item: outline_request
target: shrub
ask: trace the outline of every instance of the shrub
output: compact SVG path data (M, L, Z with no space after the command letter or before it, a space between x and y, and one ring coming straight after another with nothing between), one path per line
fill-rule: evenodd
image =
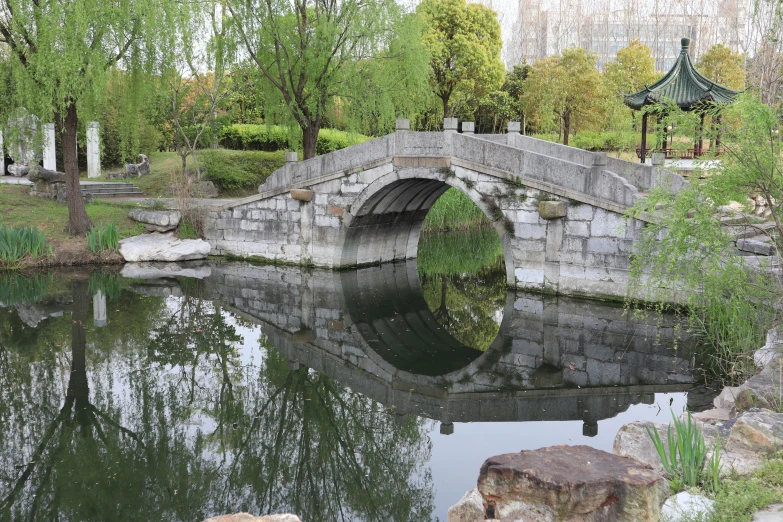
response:
M102 227L92 227L86 234L89 249L94 254L101 254L108 250L118 250L119 246L119 235L116 227L113 223Z
M42 257L50 253L51 249L47 244L45 236L36 227L9 227L5 225L0 225L0 264L7 265L14 264L26 256L29 255L34 258Z
M283 166L285 161L283 152L270 153L266 152L245 152L209 149L197 152L200 167L206 172L205 178L213 181L220 190L233 190L258 186L264 182L275 170Z
M236 124L222 128L220 134L219 143L227 149L238 150L271 152L291 149L293 144L298 140L298 130L291 131L287 127L277 126L242 124ZM324 154L369 140L369 137L357 134L352 134L333 129L321 129L316 146L316 154Z

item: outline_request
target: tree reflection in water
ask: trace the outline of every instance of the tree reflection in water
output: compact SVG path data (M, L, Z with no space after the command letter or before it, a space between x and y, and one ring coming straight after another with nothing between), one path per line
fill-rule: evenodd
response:
M109 326L97 329L90 320L91 285L84 276L70 280L70 295L48 296L65 314L43 320L34 328L23 323L18 307L0 309L0 520L170 520L197 521L214 514L244 510L257 513L295 511L305 522L325 520L429 520L433 509L432 480L423 465L431 453L425 424L417 418L397 418L382 406L321 375L288 362L272 348L243 340L249 325L202 298L202 283L193 280L184 285L182 297L148 297L117 289L116 280L102 277L100 285L112 284Z
M424 297L435 318L453 337L466 346L483 351L487 350L498 335L500 323L507 296L507 287L502 248L495 230L488 227L465 232L429 234L422 237L419 247L418 270Z

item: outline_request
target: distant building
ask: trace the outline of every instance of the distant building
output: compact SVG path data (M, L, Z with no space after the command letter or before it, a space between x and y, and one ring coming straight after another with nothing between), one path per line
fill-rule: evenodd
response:
M631 40L638 39L650 48L656 61L656 70L663 71L670 69L678 57L680 49L680 38L687 37L693 40L692 56L696 59L714 44L721 43L747 55L752 55L757 41L758 28L754 21L754 0L518 0L517 19L513 26L512 36L507 48L506 59L509 66L526 61L530 63L545 57L558 54L567 48L581 47L597 53L599 68L615 59L618 50L628 45Z

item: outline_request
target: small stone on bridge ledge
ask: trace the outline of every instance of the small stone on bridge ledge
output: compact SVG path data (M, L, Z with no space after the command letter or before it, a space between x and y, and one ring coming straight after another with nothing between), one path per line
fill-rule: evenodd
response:
M306 202L312 201L314 194L312 190L304 189L292 189L290 192L291 197L295 200Z
M566 216L566 204L562 201L541 201L539 204L539 213L542 218L547 220L561 218Z

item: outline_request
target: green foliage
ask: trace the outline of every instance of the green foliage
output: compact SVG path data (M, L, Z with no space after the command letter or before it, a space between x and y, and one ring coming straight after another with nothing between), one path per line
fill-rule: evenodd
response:
M700 339L705 369L719 376L741 381L754 372L752 353L763 344L766 331L776 320L775 306L783 292L767 271L755 269L736 253L729 231L721 225L722 208L732 202L745 202L749 193L763 193L778 202L783 195L780 183L783 179L779 140L773 131L776 121L771 110L753 98L746 98L731 109L742 121L741 130L727 136L727 153L723 158L720 170L698 184L692 183L676 194L656 189L636 204L629 215L655 217L644 229L632 262L632 295L654 301L682 304L687 313L689 330ZM780 209L778 205L772 209L776 225L772 235L779 238Z
M742 53L732 51L731 47L719 43L714 45L702 55L696 66L699 71L712 81L720 85L737 90L742 90L745 86L745 58Z
M602 132L590 131L582 131L573 136L569 144L574 147L592 151L617 151L632 149L640 139L640 135L636 132L632 131L606 131Z
M89 249L93 254L100 255L107 251L115 251L119 249L119 234L116 226L112 223L101 227L93 227L87 232L86 236Z
M197 239L199 236L194 225L193 225L192 221L183 219L180 223L178 229L177 234L180 239Z
M554 56L543 59L535 63L525 83L524 104L526 111L537 120L539 130L560 129L564 144L568 144L570 133L594 125L601 120L603 111L602 101L606 95L603 79L596 67L596 54L580 48L565 49L561 56ZM557 121L552 121L552 114L557 115Z
M373 120L379 121L382 129L389 130L398 111L404 113L421 90L426 78L426 57L421 48L420 27L401 5L391 0L353 0L312 4L304 0L296 0L292 2L255 0L242 1L228 0L228 5L237 24L236 28L253 63L266 79L262 83L266 105L264 117L267 122L298 126L302 134L304 160L315 155L318 132L329 115L336 99L351 106L344 111L353 120L369 124ZM285 49L285 56L281 57L281 49Z
M292 133L292 129L280 126L276 126L241 124L235 124L222 128L220 136L220 144L227 149L253 151L264 151L271 152L289 150L296 147L298 137ZM332 129L320 129L316 145L316 152L321 155L369 140L369 137Z
M709 522L750 522L755 512L772 504L781 502L783 495L781 488L783 484L783 463L777 455L765 463L761 470L747 477L732 477L722 480L720 488L715 496L715 508Z
M689 412L685 421L679 419L672 413L674 431L671 424L668 428L666 444L662 441L657 429L645 426L646 430L654 445L669 479L673 490L678 491L685 487L695 487L704 484L711 484L710 479L717 481L717 475L713 477L708 477L705 468L707 450L701 430L693 420ZM719 455L709 468L711 473L720 469Z
M442 101L444 116L449 118L452 114L449 103L451 96L458 93L479 100L486 94L498 90L504 81L504 67L500 57L502 45L501 31L496 12L480 4L468 3L464 0L424 0L417 6L417 13L426 24L422 40L430 55L431 76L430 81L433 91Z
M480 208L464 193L455 188L450 188L435 202L426 217L423 227L423 232L454 230L465 230L490 225L490 221Z
M41 257L47 256L51 253L51 249L47 244L46 237L34 227L10 227L4 224L0 224L0 266L12 267L16 263L26 256L30 256L35 259Z
M197 153L200 166L206 173L206 179L212 180L220 190L233 190L250 187L256 187L264 182L273 171L283 166L285 162L283 153L257 152L242 152L223 150L206 149Z

